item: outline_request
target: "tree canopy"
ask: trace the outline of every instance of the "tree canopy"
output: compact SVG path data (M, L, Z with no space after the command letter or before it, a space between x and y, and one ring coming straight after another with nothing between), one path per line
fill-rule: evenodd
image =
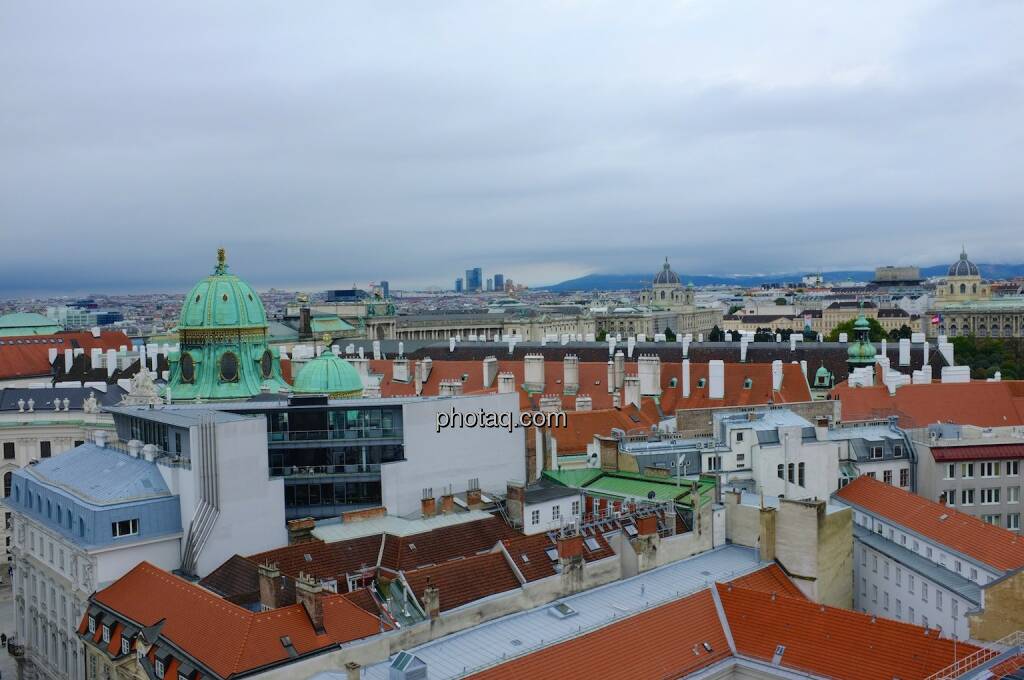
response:
M856 320L850 320L837 325L827 336L827 340L831 342L837 342L841 333L846 333L849 341L856 340L856 333L854 327ZM888 334L876 319L871 317L867 317L869 328L869 339L873 342L879 342L884 339L888 339Z

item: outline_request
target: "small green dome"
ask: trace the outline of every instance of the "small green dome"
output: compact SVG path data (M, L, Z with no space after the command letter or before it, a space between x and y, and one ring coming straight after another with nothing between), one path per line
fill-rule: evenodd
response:
M876 355L876 350L873 344L869 342L863 342L857 341L850 344L848 348L848 358L850 361L873 362Z
M862 313L857 319L854 324L854 328L857 330L863 330L870 331L870 325L868 321Z
M215 329L266 328L268 324L265 309L257 293L244 281L235 275L228 273L223 248L218 253L218 263L213 274L199 281L185 298L180 315L179 330Z
M345 397L360 396L363 391L363 385L358 371L347 361L336 356L330 350L325 350L320 356L306 363L299 372L293 383L293 392L303 394L327 394L331 396Z
M816 372L815 375L816 380L820 379L827 380L831 375L830 371L822 365Z

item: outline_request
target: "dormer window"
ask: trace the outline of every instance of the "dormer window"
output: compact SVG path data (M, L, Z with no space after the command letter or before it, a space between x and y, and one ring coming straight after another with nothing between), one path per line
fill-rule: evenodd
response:
M748 377L744 380L743 387L745 389L751 389L752 387L752 379Z
M129 655L131 648L131 640L126 637L122 637L121 642L121 655Z
M697 388L701 388L705 387L707 381L703 378L699 378L697 382Z
M91 616L88 619L88 630L90 634L94 634L96 630L96 621L95 617Z
M157 676L162 678L165 674L165 667L163 661L159 659L154 659L154 671Z
M102 639L104 643L110 643L110 627L106 625L103 625L102 630Z

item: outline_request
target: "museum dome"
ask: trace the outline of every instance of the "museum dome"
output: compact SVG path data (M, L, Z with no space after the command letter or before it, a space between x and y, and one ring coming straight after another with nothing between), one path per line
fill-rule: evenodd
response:
M671 270L667 257L666 257L663 268L655 274L653 281L654 285L675 284L680 284L680 280L677 274Z
M949 267L947 275L951 277L974 276L980 276L979 271L976 265L969 260L965 250L962 250L959 260L954 263Z
M184 300L180 315L179 330L240 329L267 328L267 319L265 309L257 293L244 281L233 274L228 273L224 248L218 250L218 263L213 273L196 283Z
M363 395L363 384L358 371L347 361L333 354L329 349L325 349L320 356L306 363L293 381L293 392L300 394L325 394L335 397L355 397Z

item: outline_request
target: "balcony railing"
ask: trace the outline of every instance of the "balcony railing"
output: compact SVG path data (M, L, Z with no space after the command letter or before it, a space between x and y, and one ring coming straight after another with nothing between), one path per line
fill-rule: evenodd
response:
M297 477L302 476L315 476L345 474L356 474L379 473L381 468L380 464L351 464L349 465L329 465L307 466L283 466L271 467L271 476Z
M365 439L402 438L402 432L401 428L366 427L342 430L304 430L276 431L268 432L268 442L284 442L337 440L354 442Z

